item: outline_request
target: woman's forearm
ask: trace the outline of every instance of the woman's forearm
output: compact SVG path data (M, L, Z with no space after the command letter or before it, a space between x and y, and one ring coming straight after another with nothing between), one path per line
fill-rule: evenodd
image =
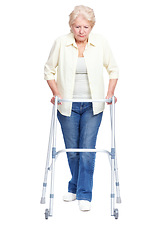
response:
M110 78L109 83L107 94L106 99L112 98L113 95L114 97L114 93L118 79L111 79ZM117 98L115 96L115 102L117 102Z
M118 79L111 79L110 78L109 83L107 94L107 97L111 98L114 94L114 93Z
M58 92L57 84L55 80L47 80L47 82L54 96L56 96L60 95L59 90Z
M51 103L55 104L55 96L59 96L57 97L62 98L57 87L57 84L55 80L47 80L47 82L53 94L53 96L51 100ZM61 104L63 103L59 103L57 104Z

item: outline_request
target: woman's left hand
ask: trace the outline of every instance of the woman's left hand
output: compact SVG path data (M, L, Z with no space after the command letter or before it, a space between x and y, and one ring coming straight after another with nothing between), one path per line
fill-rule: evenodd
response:
M109 83L107 94L106 99L112 98L114 95L115 88L117 83L118 79L111 79L110 78ZM117 98L115 96L115 104L117 102ZM110 105L112 103L106 103Z

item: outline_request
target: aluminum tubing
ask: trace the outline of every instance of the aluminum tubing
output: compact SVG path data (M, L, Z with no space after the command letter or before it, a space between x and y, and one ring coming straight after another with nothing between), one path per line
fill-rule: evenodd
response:
M58 98L58 102L102 102L111 103L112 102L112 98L108 99L62 99Z

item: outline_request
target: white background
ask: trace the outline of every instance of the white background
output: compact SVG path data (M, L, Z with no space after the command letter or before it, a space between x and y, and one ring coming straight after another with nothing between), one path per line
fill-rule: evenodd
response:
M129 1L119 0L92 1L72 0L61 1L45 0L29 0L25 1L15 0L4 0L0 5L1 42L0 47L0 114L0 187L1 193L0 197L1 239L9 239L13 238L20 239L88 239L92 238L105 239L135 239L143 237L150 239L156 239L155 228L155 219L156 215L155 206L156 197L155 190L155 124L156 120L155 109L155 89L156 73L155 67L156 45L155 24L156 20L154 0L133 0ZM47 191L47 201L46 206L40 204L49 132L51 113L51 92L43 78L43 69L54 40L59 36L69 32L68 16L75 6L81 4L88 5L94 9L97 22L92 32L103 34L109 42L120 70L120 76L116 92L118 99L116 106L116 137L120 184L121 190L122 204L118 206L120 215L118 221L110 216L110 168L106 155L98 154L95 168L92 210L87 213L80 212L76 201L71 203L62 202L62 196L67 190L67 185L70 175L65 154L60 156L56 162L54 216L47 221L44 218L44 210L48 207L49 197L49 187ZM97 147L110 148L109 123L109 110L107 106L98 138ZM57 142L60 148L64 147L59 125ZM108 76L105 72L106 86L108 85Z

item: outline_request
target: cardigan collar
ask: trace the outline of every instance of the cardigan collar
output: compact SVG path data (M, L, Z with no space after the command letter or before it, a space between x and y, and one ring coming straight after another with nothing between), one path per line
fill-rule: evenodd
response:
M67 41L66 46L72 45L77 48L77 45L75 41L74 34L73 33L69 33L67 36ZM89 36L88 41L88 45L96 46L95 37L94 39L94 34L90 33Z

